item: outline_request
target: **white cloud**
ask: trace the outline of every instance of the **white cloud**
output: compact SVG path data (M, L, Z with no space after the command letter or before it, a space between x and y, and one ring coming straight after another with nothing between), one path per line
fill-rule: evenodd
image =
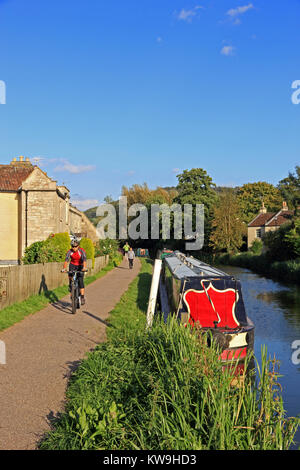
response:
M176 13L177 19L182 21L191 22L194 16L195 17L197 14L198 10L203 9L203 7L199 5L198 5L191 9L184 9L184 8L178 13Z
M227 11L227 15L228 15L232 18L236 18L236 17L241 15L254 8L254 6L251 2L250 4L244 6L240 6L236 8L233 8Z
M230 21L235 25L239 25L241 24L241 20L240 17L250 10L251 10L255 7L254 6L251 2L247 5L241 6L234 8L228 10L227 13L226 13L229 18L229 22Z
M87 172L92 171L96 168L94 165L75 165L63 158L50 158L42 156L35 156L30 159L33 164L42 167L48 167L51 165L56 164L57 166L51 171L60 172L67 172L73 174L78 174Z
M174 168L171 170L173 171L171 172L176 174L177 173L178 174L181 170L178 168Z
M221 54L226 56L230 56L233 55L235 48L232 46L230 46L226 45L228 46L223 46L223 48L221 50Z
M192 17L196 14L194 10L188 10L182 9L178 15L178 19L181 20L186 21L190 21Z
M99 201L96 199L73 199L75 200L71 200L71 204L76 207L80 210L84 211L88 209L99 205Z
M64 160L62 164L57 166L54 170L54 171L59 172L68 172L72 174L79 174L91 171L95 169L95 165L75 165L70 162L66 160Z

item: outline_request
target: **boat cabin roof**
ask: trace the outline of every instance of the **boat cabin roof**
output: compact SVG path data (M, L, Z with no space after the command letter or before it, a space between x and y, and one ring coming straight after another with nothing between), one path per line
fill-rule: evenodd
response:
M218 269L207 264L192 257L189 257L178 251L176 251L171 254L166 256L164 259L164 261L168 266L173 275L178 279L195 277L212 278L233 278L230 275Z

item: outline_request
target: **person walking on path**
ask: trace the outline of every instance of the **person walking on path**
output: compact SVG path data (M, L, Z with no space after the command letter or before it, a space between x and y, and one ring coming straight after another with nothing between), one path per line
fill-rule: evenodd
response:
M126 243L123 247L124 253L127 259L128 259L128 254L130 247L127 241Z
M132 248L130 246L129 252L128 250L128 254L129 268L132 269L133 267L133 263L135 256L135 254Z

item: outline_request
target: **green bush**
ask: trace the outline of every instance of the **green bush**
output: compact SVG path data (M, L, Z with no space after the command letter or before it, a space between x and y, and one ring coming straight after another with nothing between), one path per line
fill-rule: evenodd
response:
M108 238L103 240L101 239L97 242L95 250L95 256L103 256L108 255L111 257L115 256L118 251L119 247L119 243L117 240Z
M263 243L262 240L258 239L255 239L252 244L250 248L250 252L254 253L252 254L260 255L262 252L263 247Z
M267 232L264 236L263 241L268 250L268 256L271 261L285 261L294 259L300 256L300 219L298 218L284 224L277 230L272 232Z
M284 282L300 283L300 258L292 260L271 262L268 253L258 255L248 252L232 256L227 254L219 256L216 260L217 265L218 264L237 266L251 270L256 273L280 280Z
M95 254L95 248L93 243L91 239L83 237L80 242L80 247L82 248L86 251L87 259L91 259L92 261L92 265L94 268Z
M48 248L48 262L55 261L59 262L65 260L66 253L70 248L70 238L69 233L65 232L63 233L59 233L51 235L48 238L45 242L45 244Z
M48 255L47 248L44 241L37 241L39 242L35 242L25 249L25 253L23 259L22 258L23 264L35 264L48 262Z
M53 262L60 262L64 261L66 253L70 248L70 238L68 233L59 233L50 235L46 240L42 241L35 242L26 248L24 256L22 260L24 264L35 264Z

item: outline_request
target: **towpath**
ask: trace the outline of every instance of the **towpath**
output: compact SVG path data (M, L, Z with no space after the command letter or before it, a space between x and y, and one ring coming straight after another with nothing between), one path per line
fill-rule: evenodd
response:
M63 410L68 379L88 351L93 350L98 343L105 341L107 321L109 314L140 270L140 261L136 259L133 270L128 270L128 263L125 259L120 266L115 268L103 277L86 287L86 303L75 316L71 312L69 296L26 318L21 322L0 333L0 339L6 343L6 365L0 364L0 450L18 450L35 449L42 435L50 429L52 420Z

